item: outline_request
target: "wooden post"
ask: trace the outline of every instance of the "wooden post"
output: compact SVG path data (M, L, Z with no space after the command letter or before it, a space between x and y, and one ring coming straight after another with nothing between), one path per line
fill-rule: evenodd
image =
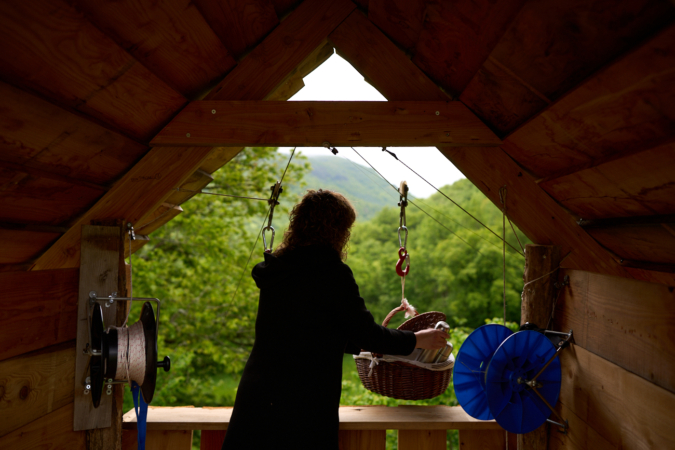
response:
M554 284L557 277L557 269L560 263L560 248L556 246L526 245L525 252L526 259L525 263L524 278L525 285L522 293L521 314L521 324L528 322L543 328L547 327L554 305ZM545 422L542 426L528 434L518 435L518 450L548 450L548 437L549 427Z
M98 296L106 296L116 292L119 297L127 296L128 269L124 262L124 244L126 233L123 222L119 220L112 226L94 226L86 225L82 227L77 343L76 348L76 358L74 430L87 430L87 449L92 450L121 450L121 429L124 386L116 385L111 396L105 395L105 388L98 408L93 408L91 401L91 394L84 396L81 380L87 366L87 357L81 351L89 340L87 314L90 291L96 291ZM128 304L119 302L115 307L103 308L104 325L120 326L126 316Z

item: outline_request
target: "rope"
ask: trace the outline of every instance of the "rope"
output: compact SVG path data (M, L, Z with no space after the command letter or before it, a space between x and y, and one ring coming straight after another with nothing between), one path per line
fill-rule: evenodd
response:
M506 230L505 226L506 212L506 195L507 191L506 186L502 186L499 191L500 202L502 203L503 207L502 211L503 213L503 244L502 248L503 258L503 325L506 326L506 266L505 257L506 251L505 247L506 241Z
M523 285L523 288L528 285L542 279L543 278L553 273L561 267L562 263L572 252L571 250L570 252L562 258L559 264L556 268L544 275L533 280L529 281Z
M503 238L501 237L487 226L444 193L433 185L427 180L415 171L401 160L392 152L384 148L382 149L391 155L398 161L420 178L439 193L458 207L470 217L493 234L498 238L505 241L505 237ZM512 246L508 243L505 244L508 245L514 250L519 253L516 248Z
M121 328L116 328L118 333L118 352L117 365L115 379L127 379L130 385L133 380L139 385L143 385L146 368L146 351L145 336L143 328L143 324L140 320L129 327Z

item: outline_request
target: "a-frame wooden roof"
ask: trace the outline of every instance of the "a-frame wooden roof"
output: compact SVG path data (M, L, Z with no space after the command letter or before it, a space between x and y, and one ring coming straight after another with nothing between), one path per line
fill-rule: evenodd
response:
M188 195L173 190L177 187L201 188L211 180L211 174L237 154L239 147L150 147L151 140L193 100L286 100L303 87L302 79L336 50L390 101L453 101L462 103L504 142L498 147L443 147L439 149L496 204L500 185L508 187L508 214L535 243L560 245L565 253L572 251L563 266L674 285L675 277L675 6L669 0L575 1L303 0L151 1L11 0L0 2L0 268L3 272L78 267L80 224L123 218L134 223L139 234L147 235L178 214Z

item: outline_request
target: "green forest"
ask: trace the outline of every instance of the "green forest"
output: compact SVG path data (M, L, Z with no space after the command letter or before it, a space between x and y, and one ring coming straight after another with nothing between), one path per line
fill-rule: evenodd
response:
M134 296L156 297L162 300L160 323L159 354L171 356L172 371L159 373L153 405L233 406L238 381L253 343L258 291L249 275L252 267L262 259L263 243L257 237L268 209L267 202L203 195L198 195L182 205L184 212L152 235L149 243L131 257ZM466 336L479 325L503 321L502 241L441 194L437 193L425 199L411 198L413 203L407 208L408 246L412 266L405 284L405 296L420 312L439 311L447 315L455 356ZM280 242L290 209L306 189L338 189L343 178L343 192L352 200L361 216L352 230L347 263L352 268L362 296L376 319L380 321L401 302L401 281L395 272L398 250L399 211L396 192L371 170L336 156L335 165L339 174L331 173L327 158L317 162L319 170L313 171L309 160L300 154L294 157L284 178L285 190L275 211L276 245ZM240 196L268 197L272 185L281 177L289 158L274 148L255 147L246 149L216 173L207 191ZM452 384L442 396L430 400L413 402L394 400L368 392L361 386L352 356L346 354L343 365L343 391L341 401L344 405L457 404ZM502 213L470 181L463 179L439 189L497 234L502 235ZM520 322L520 302L524 256L507 246L506 257L506 317L512 329ZM519 244L507 221L507 242L519 250ZM136 322L141 306L135 303L129 322ZM125 393L125 411L134 408L128 389ZM404 320L400 313L389 326L396 327ZM388 436L388 448L395 447L395 433ZM522 246L530 242L516 229ZM356 179L364 185L352 190ZM456 442L456 434L449 433L450 440ZM390 206L382 208L388 197Z

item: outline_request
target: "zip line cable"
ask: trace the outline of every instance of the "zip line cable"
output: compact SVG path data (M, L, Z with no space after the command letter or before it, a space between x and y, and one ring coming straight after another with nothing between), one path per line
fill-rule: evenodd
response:
M509 243L505 241L505 237L503 238L501 237L487 226L444 193L433 185L409 166L401 160L392 152L384 148L382 149L388 153L412 172L424 181L439 193L458 207L464 212L481 225L501 240L502 240L510 247L522 256L524 256L524 254L520 252L514 247ZM514 232L515 235L515 229Z
M249 264L252 258L253 253L258 243L266 221L272 211L273 204L271 204L261 226L259 231L256 236L256 239L251 249L249 256L240 276L234 293L232 297L232 302L234 302L237 293L244 275ZM282 175L280 182L280 184L283 183L284 178L293 158L295 151L297 147L292 150L290 157Z
M424 210L410 199L408 199L409 202L429 217L451 233L457 237L468 246L475 250L478 253L484 256L478 249L470 244L449 228L443 224ZM398 192L398 190L385 179L382 174L378 171L357 151L353 147L349 147L360 157L390 186Z
M268 199L264 198L251 197L231 195L216 193L200 191L190 190L182 188L175 188L176 191L183 192L187 192L201 194L219 196L224 197L228 197L244 199L257 200L268 201Z

